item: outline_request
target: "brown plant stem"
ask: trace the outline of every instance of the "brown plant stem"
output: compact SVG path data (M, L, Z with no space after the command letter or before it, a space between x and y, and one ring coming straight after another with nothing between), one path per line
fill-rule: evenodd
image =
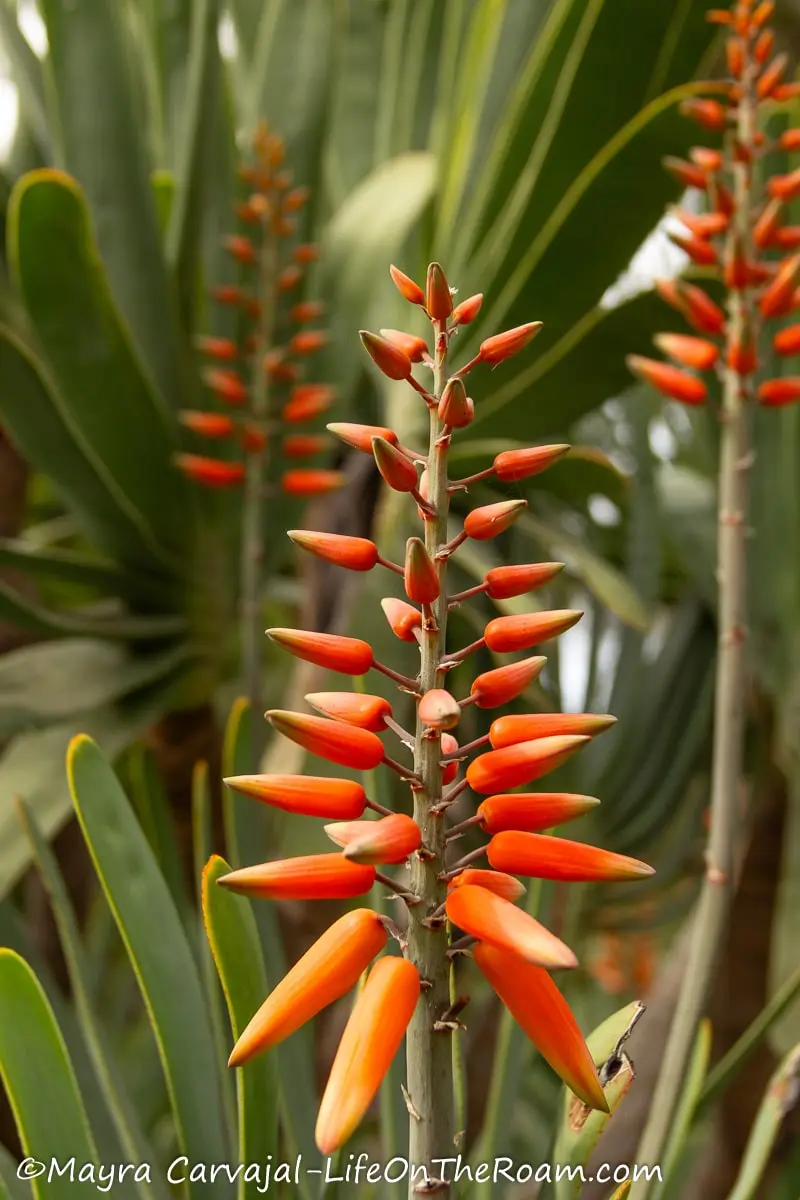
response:
M430 856L413 858L410 889L422 902L409 911L408 956L429 986L422 993L407 1033L407 1086L418 1119L410 1120L409 1158L412 1165L425 1167L430 1181L441 1179L435 1160L449 1156L453 1148L454 1130L450 1033L434 1029L450 1007L450 974L447 956L448 942L444 929L427 927L424 923L446 900L446 884L439 878L445 867L445 823L441 813L432 811L442 802L441 736L417 721L414 767L422 785L414 791L414 817ZM420 643L421 658L420 693L444 686L441 666L447 626L446 558L436 558L446 541L449 506L447 467L447 445L436 408L431 408L428 471L428 494L435 516L425 521L425 547L438 569L440 592L432 608L434 619L423 631ZM435 349L433 392L440 398L446 377L447 340L444 321L434 323ZM411 1198L432 1188L412 1173L408 1194ZM444 1182L436 1191L443 1197L451 1193Z
M694 919L687 965L650 1113L636 1156L639 1163L659 1163L671 1128L699 1023L705 1010L727 926L735 882L734 871L740 808L745 716L746 663L746 547L747 477L751 460L747 380L728 364L723 373L719 474L717 564L718 598L718 650L716 671L710 827L706 855L706 870ZM752 169L750 163L739 161L730 145L735 202L725 253L750 253ZM728 297L726 363L732 346L741 346L753 332L753 313L748 291L731 288ZM736 136L741 146L752 151L755 128L754 84L755 64L750 57L742 77L742 96L738 108ZM641 1181L634 1183L629 1200L643 1200L651 1192L651 1184Z

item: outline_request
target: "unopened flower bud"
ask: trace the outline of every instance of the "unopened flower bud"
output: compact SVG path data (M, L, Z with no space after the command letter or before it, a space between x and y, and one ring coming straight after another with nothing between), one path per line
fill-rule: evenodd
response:
M452 294L441 266L436 262L429 264L426 283L425 306L430 317L434 320L439 321L446 320L453 310Z
M482 361L492 366L497 365L519 352L539 333L543 326L542 322L537 320L493 336L481 343L480 350L480 357Z
M395 380L407 379L412 373L412 363L407 354L385 338L371 332L362 330L359 334L363 345L379 369L389 378Z

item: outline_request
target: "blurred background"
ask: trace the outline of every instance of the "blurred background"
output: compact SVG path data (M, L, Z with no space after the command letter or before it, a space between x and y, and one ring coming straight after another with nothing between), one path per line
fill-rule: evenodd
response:
M698 139L677 105L720 67L715 32L693 0L15 0L0 1L0 553L0 943L18 948L35 967L58 1017L94 1116L109 1127L75 1007L75 983L14 797L21 796L55 853L91 968L88 990L144 1130L165 1148L171 1139L167 1094L137 988L72 814L63 761L70 736L86 731L117 765L194 941L201 939L193 906L198 761L208 763L207 849L222 837L219 790L227 715L242 690L239 644L241 501L238 491L204 492L175 469L176 452L209 453L178 414L222 408L196 349L197 335L236 336L237 313L212 299L212 289L241 286L247 270L223 246L250 191L241 176L259 120L285 140L285 167L311 195L298 217L299 241L319 247L292 300L322 300L328 340L302 378L336 388L332 408L300 431L318 433L329 419L390 425L406 444L419 443L425 407L375 372L358 343L358 328L413 327L387 273L391 262L419 280L435 258L462 297L485 293L480 317L457 337L459 362L491 333L535 319L546 326L529 352L474 378L475 421L457 441L452 458L464 476L480 469L503 447L568 440L574 451L549 473L513 487L530 504L526 516L488 552L472 547L458 565L464 589L499 562L557 560L567 564L540 604L584 609L584 621L562 638L526 707L613 712L618 724L558 774L558 785L602 799L576 836L653 863L655 878L623 889L545 886L545 916L582 959L566 990L585 1029L635 997L650 1007L631 1043L639 1090L604 1139L603 1159L631 1159L682 971L686 924L702 870L715 642L715 413L667 403L629 380L625 354L650 352L652 335L672 324L652 280L686 270L686 259L668 240L670 205L697 206L659 165ZM748 697L748 774L742 797L743 860L732 926L712 1007L716 1061L797 968L800 898L800 413L792 407L757 417L752 505L751 693ZM399 558L416 516L403 498L382 496L370 457L328 443L313 465L344 472L345 487L308 503L291 495L265 506L263 624L357 633L399 670L407 670L378 604L393 582L300 563L284 531L297 526L374 536L387 557ZM787 1011L696 1134L677 1195L727 1196L762 1091L779 1057L800 1038L800 1009ZM556 1081L520 1037L506 1136L530 1161L546 1160ZM490 1080L499 1013L476 991L467 1036L470 1138L480 1126ZM262 691L268 707L296 708L303 693L336 684L264 646ZM259 818L248 827L245 860L326 848L321 831ZM290 961L329 923L330 912L298 904L281 906L281 928ZM800 1152L788 1137L780 1142L764 1197L793 1200L800 1194ZM800 10L783 0L778 39L797 58ZM489 610L456 614L452 643L473 641ZM317 1071L323 1072L341 1023L335 1012L318 1032ZM269 769L300 770L303 756L266 742ZM39 188L26 188L26 173L52 167L68 173ZM0 1141L18 1151L13 1119L0 1101ZM775 113L776 126L799 122L789 106Z

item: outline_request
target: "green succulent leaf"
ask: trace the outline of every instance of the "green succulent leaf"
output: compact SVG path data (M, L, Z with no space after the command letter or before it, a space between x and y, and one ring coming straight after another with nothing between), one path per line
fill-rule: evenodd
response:
M797 1106L800 1083L800 1044L786 1055L772 1076L755 1119L737 1178L728 1200L751 1200L759 1195L760 1185L772 1151L787 1114Z
M164 641L185 631L186 622L182 616L140 616L124 614L114 614L107 616L67 612L55 612L23 597L6 584L0 583L0 618L41 635L52 637L64 636L104 638L116 641Z
M111 562L72 551L34 546L22 538L0 538L0 565L11 566L33 577L62 582L119 594L124 585L124 577Z

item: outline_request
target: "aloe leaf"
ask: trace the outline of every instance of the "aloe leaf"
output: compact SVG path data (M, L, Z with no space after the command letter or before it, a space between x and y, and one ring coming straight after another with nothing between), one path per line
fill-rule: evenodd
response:
M680 1098L671 1127L670 1136L664 1152L662 1170L663 1192L666 1197L675 1185L675 1173L686 1145L697 1103L707 1074L712 1045L712 1030L710 1021L704 1019L699 1026Z
M39 547L22 538L0 538L0 564L9 565L33 577L60 581L119 594L121 588L124 584L124 579L113 563L72 551Z
M185 927L190 928L190 922L196 921L196 913L190 903L170 806L152 752L146 747L137 743L126 758L126 773L132 801L137 817Z
M79 612L54 612L22 596L4 583L0 583L0 618L44 636L69 636L129 641L165 640L183 632L186 622L182 616L159 616L113 615L108 617L84 615Z
M46 111L42 66L20 29L11 0L3 0L0 4L0 39L11 66L13 78L19 93L21 117L34 139L42 159L48 159L51 153L50 136Z
M772 1151L786 1117L797 1105L800 1092L800 1044L785 1056L771 1078L754 1122L737 1178L728 1200L751 1200L759 1195L759 1188Z
M31 1194L30 1186L18 1177L20 1165L4 1147L0 1145L0 1197L4 1200L30 1200Z

